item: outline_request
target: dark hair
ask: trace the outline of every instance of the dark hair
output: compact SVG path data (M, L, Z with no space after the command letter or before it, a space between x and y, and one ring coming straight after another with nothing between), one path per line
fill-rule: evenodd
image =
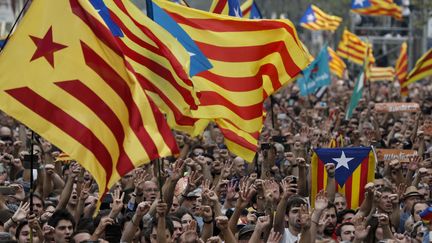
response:
M351 222L345 222L337 226L336 230L335 234L336 232L336 236L341 236L342 227L348 225L354 226L355 225Z
M336 213L337 211L337 209L334 203L330 202L328 202L328 204L326 208L327 209L331 209L332 207L335 211Z
M355 213L355 210L351 209L346 209L342 210L338 212L337 213L337 222L338 224L342 223L343 219L343 218L345 215L350 213L355 215L356 211Z
M146 242L150 242L150 239L151 233L153 230L153 228L157 228L158 224L158 219L155 217L153 217L150 223L150 224L143 232ZM165 218L166 224L166 229L168 229L171 235L172 236L174 232L174 226L172 221L170 217L168 216L166 217Z
M28 225L28 221L23 221L21 222L20 222L16 229L15 236L16 239L19 239L19 236L21 231L25 225Z
M45 210L45 202L39 194L35 193L33 193L33 197L37 198L42 202L42 206ZM30 201L30 195L26 197L25 201L31 202Z
M55 211L51 217L48 221L48 225L49 225L55 228L58 224L60 220L64 220L69 221L72 223L73 228L75 228L75 221L72 215L65 209L60 209L56 211Z
M89 217L85 217L80 219L77 225L76 231L78 231L75 233L82 233L86 232L90 234L93 234L94 230L95 232L95 227L93 218Z
M287 203L286 214L289 214L289 211L294 207L301 207L299 206L307 204L305 200L302 197L298 196L293 196L289 198Z

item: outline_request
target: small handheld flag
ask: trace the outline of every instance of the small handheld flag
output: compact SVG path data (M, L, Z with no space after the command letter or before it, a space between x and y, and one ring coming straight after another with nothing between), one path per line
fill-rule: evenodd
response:
M308 29L313 30L326 30L335 31L339 26L343 19L337 16L330 15L326 13L313 4L311 4L307 9L304 14L300 21L301 26Z

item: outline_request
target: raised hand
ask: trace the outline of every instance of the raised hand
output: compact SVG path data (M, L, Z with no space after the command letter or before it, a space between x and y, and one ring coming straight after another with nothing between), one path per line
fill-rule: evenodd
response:
M281 186L283 191L283 195L286 199L298 193L297 183L293 181L295 180L290 177L287 177L287 178L281 181Z
M199 213L201 217L202 217L204 221L208 222L212 220L213 218L213 214L212 210L210 206L202 206L200 207L200 211Z
M233 162L230 160L228 160L224 162L224 165L221 172L221 178L224 179L228 178L231 174L233 166Z
M370 226L367 226L367 223L365 218L363 217L356 217L352 219L352 223L354 224L355 230L355 239L361 241L365 240L369 232L370 228Z
M123 202L124 197L125 193L121 193L120 189L116 189L113 194L112 197L113 197L112 210L110 211L117 213L121 211L124 205Z
M261 231L261 232L265 230L269 225L270 227L270 218L267 214L267 216L264 216L258 217L255 230Z
M183 177L184 169L186 164L184 160L180 159L178 159L175 163L174 168L173 166L171 177L173 181L177 181L181 178Z
M180 237L180 242L190 243L194 243L197 242L199 237L197 233L196 228L197 225L195 220L192 220L188 226L186 227L185 231Z
M303 204L300 207L300 224L302 227L303 228L309 228L311 224L311 214L309 212L307 205Z
M230 181L227 188L226 200L231 200L235 197L236 193L236 189L238 184L238 182L234 181Z
M161 201L160 200L157 204L156 208L157 216L160 217L164 217L166 216L167 208L167 204Z
M242 209L247 207L252 198L256 193L256 190L254 186L249 184L248 179L244 179L246 180L241 180L240 183L239 198L238 198L236 207Z
M229 229L228 228L228 217L224 216L219 216L215 218L216 222L216 224L217 228L221 230L221 231Z
M271 231L269 237L267 241L267 243L280 243L282 239L283 235L278 232L275 232L274 229L271 229Z
M321 191L316 195L315 204L315 210L319 210L321 211L325 209L327 207L328 203L327 192L325 191Z
M333 177L335 176L335 164L331 163L327 163L326 165L325 163L325 166L328 176Z
M189 176L188 179L188 183L185 189L185 191L184 193L186 194L193 191L194 190L199 186L203 178L203 175L195 171L192 171Z
M136 214L138 218L142 218L145 214L149 212L151 206L150 202L146 201L142 201L144 202L139 203L137 207L137 211L136 209L135 216Z
M409 157L409 163L408 168L409 170L414 172L418 169L421 162L422 162L422 158L420 156L416 156L414 157Z
M26 219L28 214L30 210L30 206L29 202L24 202L26 203L21 202L17 210L13 216L12 215L12 220L15 222L20 222Z

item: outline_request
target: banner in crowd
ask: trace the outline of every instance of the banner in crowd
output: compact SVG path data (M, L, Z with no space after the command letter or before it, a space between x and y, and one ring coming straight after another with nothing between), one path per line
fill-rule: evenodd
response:
M392 149L391 149L376 149L376 153L378 161L388 161L397 160L401 162L410 162L410 158L412 158L418 155L417 151L415 150Z
M331 81L329 65L328 57L329 57L327 46L324 46L316 58L306 69L302 71L303 73L303 77L297 79L297 84L300 89L300 93L303 97L313 93L318 89L324 86L330 85Z
M416 112L420 111L420 105L417 103L402 103L394 102L390 102L388 103L376 103L374 109L376 111L382 113L387 113L406 112Z
M320 190L325 190L327 186L328 176L325 166L326 164L331 163L335 165L335 178L337 191L345 196L347 203L347 208L351 208L355 209L359 207L364 198L365 190L364 188L367 183L374 180L375 172L375 156L371 147L350 147L348 148L319 148L314 150L311 162L311 202L315 202L315 197Z

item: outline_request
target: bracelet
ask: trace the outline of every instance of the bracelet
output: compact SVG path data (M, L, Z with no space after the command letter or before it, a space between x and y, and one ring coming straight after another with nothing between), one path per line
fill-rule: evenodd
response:
M210 224L213 223L213 217L211 220L207 221L206 222L203 218L203 222L206 224Z
M13 218L12 216L10 219L11 220L13 224L18 225L18 221L17 223Z

